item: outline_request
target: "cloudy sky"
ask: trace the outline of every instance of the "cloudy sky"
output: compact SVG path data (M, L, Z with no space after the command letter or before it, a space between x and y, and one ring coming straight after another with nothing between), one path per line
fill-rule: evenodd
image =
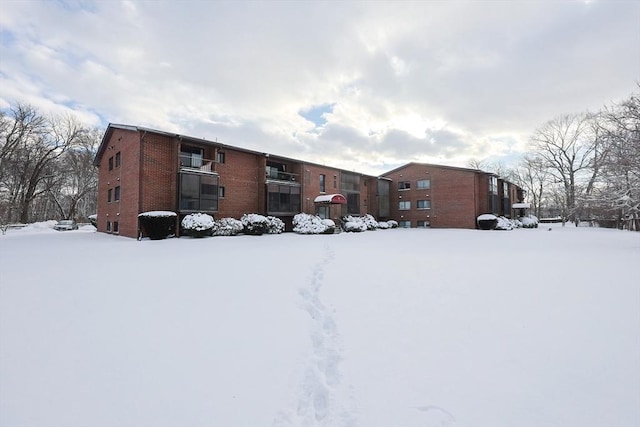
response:
M19 102L31 104L48 113L72 111L88 124L105 127L109 122L144 126L217 141L232 145L376 174L411 160L465 166L470 159L511 162L527 149L527 141L535 129L558 115L600 109L637 91L640 78L640 2L636 1L375 1L163 1L5 0L0 11L0 109Z

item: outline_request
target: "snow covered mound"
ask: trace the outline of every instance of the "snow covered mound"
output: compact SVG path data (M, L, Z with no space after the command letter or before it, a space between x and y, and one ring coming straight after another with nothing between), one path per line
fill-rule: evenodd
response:
M519 218L519 220L522 224L523 229L524 228L536 228L538 227L539 221L537 217L533 215L529 215L524 217Z
M294 216L293 223L294 226L293 231L301 234L320 234L328 232L329 229L335 227L335 223L331 220L324 220L318 216L302 213L300 213Z
M501 216L497 218L497 223L495 227L496 230L511 230L515 228L517 228L512 221L506 218L506 217Z
M367 223L364 217L357 217L349 215L342 218L344 231L351 232L358 232L367 231L368 227Z
M184 217L181 223L182 227L186 230L202 231L207 230L212 230L215 224L213 217L207 214L201 213L194 213Z
M242 232L244 226L241 221L234 218L225 217L218 220L215 224L213 231L213 236L233 236L238 234Z
M272 216L267 216L267 233L270 234L280 234L284 231L285 227L285 226L284 222L280 219L276 217Z

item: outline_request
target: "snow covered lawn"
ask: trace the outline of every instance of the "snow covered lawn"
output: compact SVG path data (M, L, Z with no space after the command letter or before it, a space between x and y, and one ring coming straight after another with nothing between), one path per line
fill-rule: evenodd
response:
M10 427L187 427L210 426L237 427L427 427L431 426L482 427L603 427L640 425L640 234L614 230L548 226L537 229L505 231L395 229L333 235L271 235L137 241L93 232L91 228L59 233L47 228L12 230L0 238L0 425Z

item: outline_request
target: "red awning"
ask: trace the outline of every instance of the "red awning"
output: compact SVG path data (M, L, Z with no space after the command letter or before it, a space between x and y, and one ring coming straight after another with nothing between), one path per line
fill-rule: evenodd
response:
M325 195L321 195L317 196L314 200L314 203L325 204L346 204L347 202L346 197L341 194L329 194Z

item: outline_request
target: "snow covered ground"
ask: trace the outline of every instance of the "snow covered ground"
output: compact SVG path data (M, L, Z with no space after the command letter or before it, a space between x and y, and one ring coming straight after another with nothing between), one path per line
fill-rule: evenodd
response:
M211 426L238 427L427 427L431 426L498 427L605 427L640 426L640 234L613 230L541 225L540 229L505 231L395 229L336 235L270 235L139 241L97 233L90 226L73 232L54 232L48 225L8 231L0 240L0 425L8 427L188 427Z

